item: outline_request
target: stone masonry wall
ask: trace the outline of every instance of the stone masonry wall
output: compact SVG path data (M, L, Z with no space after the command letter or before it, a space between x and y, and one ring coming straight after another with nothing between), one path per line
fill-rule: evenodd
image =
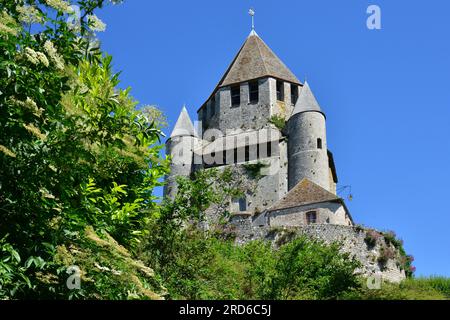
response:
M365 240L368 230L360 227L326 224L308 225L308 226L284 228L272 228L267 225L257 227L256 218L248 216L236 215L231 218L231 222L237 235L236 242L240 244L259 239L264 239L273 242L275 246L282 240L288 238L292 238L296 235L302 235L328 243L339 242L342 246L342 251L348 253L362 263L362 267L356 273L366 276L374 276L392 282L399 282L406 278L405 271L401 269L400 264L401 259L399 251L391 245L386 244L385 238L381 237L374 246L368 245ZM387 246L395 252L395 257L389 259L383 264L378 261L381 254L382 248Z

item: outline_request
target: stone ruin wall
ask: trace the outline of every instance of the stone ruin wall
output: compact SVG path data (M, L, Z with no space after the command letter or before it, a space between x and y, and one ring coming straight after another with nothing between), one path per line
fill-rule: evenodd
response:
M244 215L236 215L231 218L231 223L234 227L234 231L236 234L236 242L240 244L259 239L273 241L274 245L287 238L292 238L296 235L305 235L311 238L321 240L327 243L339 242L342 246L342 251L348 253L362 263L362 267L357 272L365 276L374 276L390 282L399 282L406 278L405 271L401 269L400 264L401 259L399 251L391 244L387 244L385 238L381 236L373 247L366 243L366 235L369 230L358 226L350 226L327 224L308 225L299 227L278 227L274 228L269 226L259 227L254 226L252 222L252 217ZM396 252L396 256L383 264L378 262L383 246L387 246Z

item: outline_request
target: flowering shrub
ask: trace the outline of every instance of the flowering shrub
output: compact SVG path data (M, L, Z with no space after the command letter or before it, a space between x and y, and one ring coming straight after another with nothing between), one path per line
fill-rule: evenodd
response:
M378 258L379 265L380 264L383 268L387 264L388 260L392 259L396 257L396 253L395 250L388 246L382 246L380 250L380 254Z
M61 273L62 266L55 258L56 247L83 242L82 232L89 224L96 232L103 230L112 234L119 243L132 250L145 232L144 226L153 215L157 205L153 191L167 171L167 162L159 155L161 131L144 113L137 109L129 89L119 89L119 76L112 71L112 58L102 52L95 39L95 30L105 29L105 25L95 16L94 11L113 1L101 0L64 1L60 0L0 0L0 206L1 213L0 234L0 244L0 299L68 297L64 282L53 286L48 280ZM80 11L76 14L71 4L76 4ZM106 287L102 297L109 297ZM70 28L73 20L78 28Z
M366 233L365 241L366 243L369 247L373 247L375 246L377 242L382 236L380 233L375 230L368 230Z

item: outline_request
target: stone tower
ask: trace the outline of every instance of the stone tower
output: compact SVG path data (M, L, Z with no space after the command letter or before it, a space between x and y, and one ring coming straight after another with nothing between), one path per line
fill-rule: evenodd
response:
M239 244L253 239L280 240L294 232L329 242L342 241L344 250L357 257L363 265L361 272L368 275L379 274L392 281L399 281L405 277L405 272L398 268L401 262L392 259L381 267L377 258L388 243L380 238L374 248L368 248L366 241L367 232L360 227L354 227L354 222L344 200L336 194L337 176L333 156L328 147L326 131L326 117L306 81L302 84L297 78L257 34L252 30L213 91L197 111L200 124L196 132L186 109L182 109L172 133L166 143L166 153L172 157L171 171L166 178L165 197L174 198L177 191L176 179L180 176L188 177L198 170L220 170L231 169L242 192L238 195L224 199L220 206L226 213ZM206 209L202 225L206 228L220 222L224 218L216 206Z
M322 111L307 82L305 82L301 90L300 94L288 123L288 186L289 190L298 184L301 180L306 178L329 191L335 193L335 191L330 174L326 133L326 120L325 115Z
M179 176L189 177L193 169L194 159L194 150L199 143L199 141L192 122L185 106L184 105L171 134L169 138L166 142L166 154L171 157L170 169L170 173L166 178L166 183L164 187L164 195L172 198L176 193L177 188L176 183L176 178Z
M225 135L227 131L246 130L255 130L268 126L271 115L279 114L285 117L291 113L301 84L297 78L258 35L252 30L237 54L208 99L198 110L198 117L202 124L203 131L213 128L219 130Z
M229 210L233 215L251 217L258 221L266 222L255 219L266 211L268 220L272 215L279 215L280 207L276 206L288 195L290 209L295 211L295 224L308 223L306 218L308 206L316 207L316 202L320 204L316 211L316 219L309 219L313 221L340 224L352 223L347 210L330 195L335 195L337 177L332 155L327 148L325 116L306 82L302 84L292 72L256 33L252 30L216 86L210 95L197 111L199 124L197 133L185 108L181 112L174 129L167 142L167 154L172 157L171 171L166 180L165 195L172 198L176 193L176 177L181 176L189 176L197 170L213 168L220 170L230 168L239 173L245 192L236 199L229 199ZM296 195L311 192L311 190L323 190L320 194L323 199L318 202L314 197L296 204L294 198L301 199ZM257 173L253 172L255 168L259 168Z

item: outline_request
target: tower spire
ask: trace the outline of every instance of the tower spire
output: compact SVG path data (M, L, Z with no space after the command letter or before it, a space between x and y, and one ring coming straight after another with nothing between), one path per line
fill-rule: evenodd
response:
M254 23L254 18L255 12L253 8L250 8L248 12L248 13L251 17L252 21L252 30L253 32L255 28Z

